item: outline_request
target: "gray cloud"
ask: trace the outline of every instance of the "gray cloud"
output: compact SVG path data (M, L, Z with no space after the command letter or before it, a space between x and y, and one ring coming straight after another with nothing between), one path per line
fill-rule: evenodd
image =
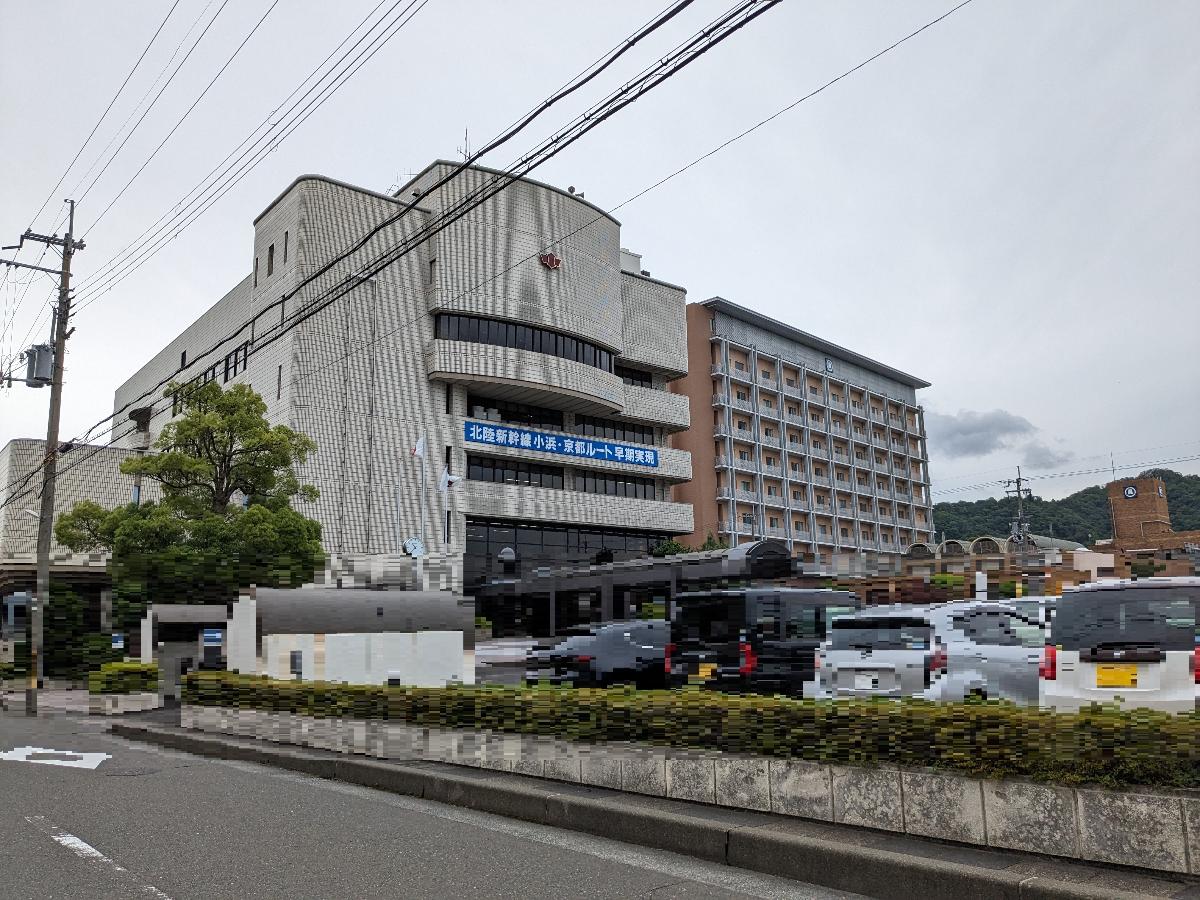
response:
M1037 430L1029 420L1001 409L995 409L988 412L961 410L954 415L926 411L926 424L931 451L939 455L954 458L984 456L996 451L1012 447L1016 439L1034 434Z
M1068 450L1064 451L1056 450L1039 441L1034 441L1027 445L1024 451L1023 464L1030 467L1041 469L1053 468L1066 463L1074 458L1074 453Z

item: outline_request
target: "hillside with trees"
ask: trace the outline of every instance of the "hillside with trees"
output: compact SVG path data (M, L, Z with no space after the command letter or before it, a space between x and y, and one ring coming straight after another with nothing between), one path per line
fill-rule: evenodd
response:
M1032 533L1071 540L1086 544L1113 536L1105 486L1099 485L1084 489L1059 500L1045 500L1034 495L1025 502L1025 509ZM969 539L985 535L1007 535L1016 513L1016 498L1006 497L969 501L936 503L933 511L937 537ZM1200 475L1184 475L1167 469L1152 469L1141 473L1141 477L1157 476L1163 480L1169 505L1172 527L1177 531L1200 529Z

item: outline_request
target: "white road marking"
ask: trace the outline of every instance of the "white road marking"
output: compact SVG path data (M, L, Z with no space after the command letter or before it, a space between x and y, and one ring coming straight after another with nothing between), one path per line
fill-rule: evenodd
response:
M41 816L26 816L25 820L45 833L60 845L70 850L82 859L102 866L110 871L124 876L129 879L135 880L141 893L157 900L172 900L169 896L153 886L140 881L134 874L78 837L63 830L48 822Z
M26 746L0 753L0 760L25 762L48 765L53 765L89 769L93 770L106 760L111 758L110 754L98 752L94 753L58 750Z

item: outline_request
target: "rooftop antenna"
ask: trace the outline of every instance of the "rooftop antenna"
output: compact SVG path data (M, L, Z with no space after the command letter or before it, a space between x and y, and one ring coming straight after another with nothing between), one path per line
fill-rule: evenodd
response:
M457 148L457 150L463 157L464 161L468 160L471 155L469 140L469 129L465 128L464 131L464 142L462 146Z

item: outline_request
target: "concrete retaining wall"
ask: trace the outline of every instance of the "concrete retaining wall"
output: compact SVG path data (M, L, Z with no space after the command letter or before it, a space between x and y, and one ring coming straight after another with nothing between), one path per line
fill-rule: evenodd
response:
M157 708L162 705L162 700L158 692L139 692L124 694L89 694L88 701L88 710L90 715L116 715L132 712L146 711Z
M801 761L621 744L583 745L540 736L424 728L383 720L322 719L285 713L184 705L182 727L386 759L426 759L730 807L771 812L973 844L1173 872L1200 874L1200 793L1144 789L1126 792L1067 787L1012 780L984 780L940 772L827 765Z

